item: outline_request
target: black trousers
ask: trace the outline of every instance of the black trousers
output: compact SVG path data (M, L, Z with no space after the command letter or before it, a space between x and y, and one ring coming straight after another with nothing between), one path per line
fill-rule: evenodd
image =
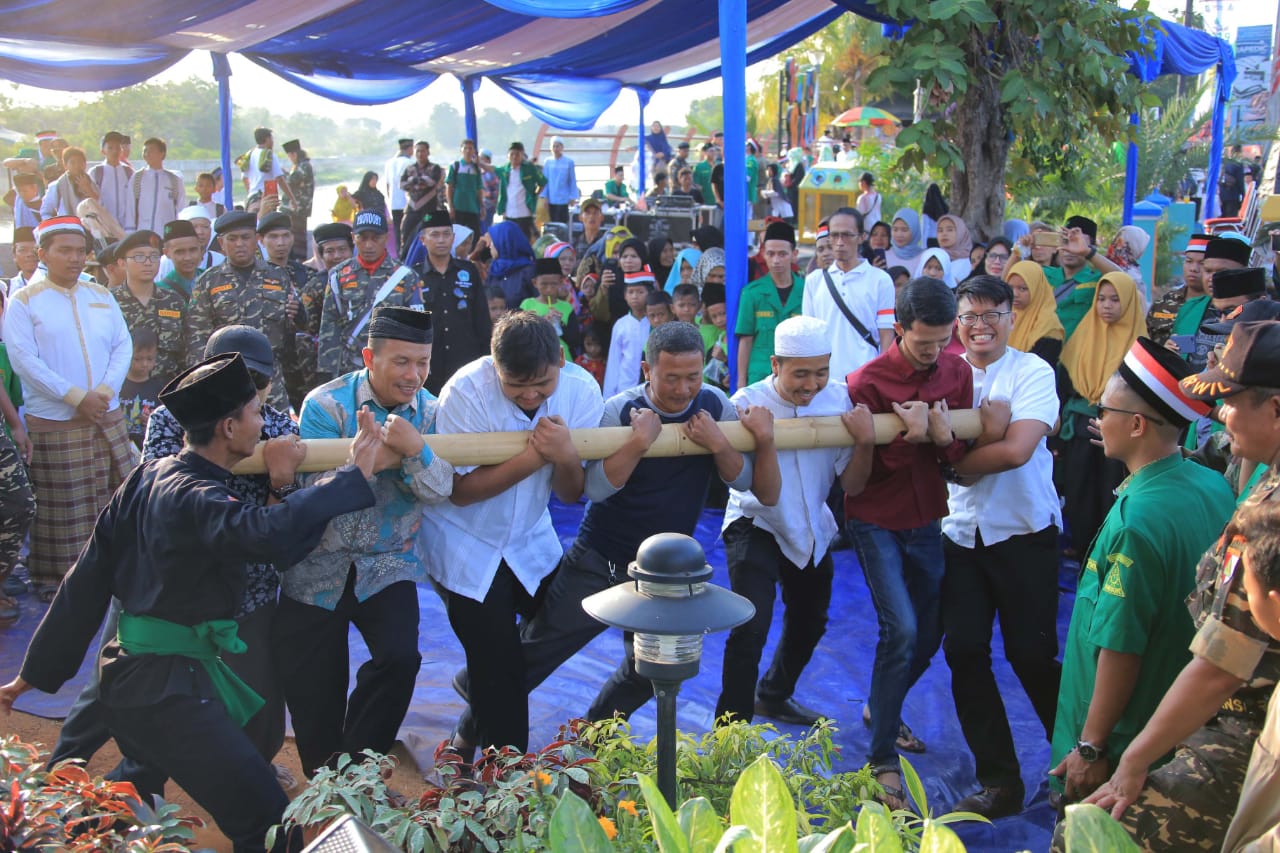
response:
M551 221L570 224L569 204L548 204Z
M421 660L418 648L419 610L416 585L410 581L395 582L364 601L358 601L354 592L355 566L351 567L343 594L333 611L281 596L272 633L276 664L291 718L303 771L309 776L336 755L365 751L390 752L409 706ZM355 689L347 696L349 681L348 625L356 626L368 647L372 658L358 669Z
M423 220L430 210L425 205L421 208L406 207L399 228L399 251L402 258L406 255L413 240L417 239L417 235Z
M402 232L401 227L404 216L404 208L391 210L393 228L392 232L392 239L396 240L395 244L397 248L400 246Z
M266 850L265 837L269 828L281 821L288 801L272 769L241 728L232 721L221 702L189 696L170 696L151 706L123 708L104 707L106 725L126 757L142 766L153 767L172 779L212 816L220 831L232 841L235 853L254 853ZM302 848L296 833L290 838L280 838L272 849L278 851ZM139 786L139 792L145 796L162 793Z
M943 647L952 675L953 698L962 730L975 761L977 778L983 786L1005 786L1021 784L1020 769L1003 702L992 669L990 650L994 617L1000 618L1005 654L1041 722L1048 740L1052 736L1061 671L1056 628L1058 597L1058 528L1051 526L1034 533L1017 536L991 546L982 543L980 533L973 549L961 547L944 536L945 573L943 583Z
M274 759L283 744L285 733L284 700L277 677L270 647L272 624L276 607L274 603L259 608L237 619L239 637L247 644L247 651L241 654L224 656L228 666L264 699L264 706L243 726L243 731L263 759L269 763ZM112 736L107 725L105 705L99 699L99 670L96 668L65 719L49 762L50 766L67 759L76 758L89 761ZM158 768L141 766L127 756L106 777L113 780L129 779L140 788L162 795L167 778ZM115 637L120 611L119 603L113 599L102 631L102 646Z
M749 599L755 607L755 617L731 631L725 645L722 674L722 688L716 710L716 719L727 713L749 722L753 719L755 697L782 702L793 695L797 682L825 631L832 589L834 565L829 552L815 566L811 560L804 568L785 558L773 534L752 524L751 519L741 517L725 529L723 536L731 590ZM767 672L757 687L759 664L771 624L776 591L780 586L784 610L782 634Z
M530 595L504 561L499 567L485 599L481 602L445 589L444 594L449 621L464 650L467 668L469 710L459 722L458 732L469 741L484 746L513 746L524 752L528 746L528 696L518 617L529 619L537 607L537 598Z
M452 213L452 221L457 224L473 229L473 240L478 240L480 233L480 217L478 213L474 213L462 211L456 211Z

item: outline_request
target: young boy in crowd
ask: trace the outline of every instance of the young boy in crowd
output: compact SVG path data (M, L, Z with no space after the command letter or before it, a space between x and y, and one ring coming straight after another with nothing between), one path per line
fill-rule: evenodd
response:
M673 300L672 308L675 319L682 322L697 324L697 316L701 306L701 302L697 287L690 283L684 283L676 286L672 292Z
M495 285L486 287L486 296L490 314L491 324L496 325L498 321L509 312L507 305L505 294L501 287Z
M157 359L159 341L156 332L149 327L138 324L132 331L133 353L128 373L120 391L119 397L129 439L141 450L150 414L157 407L159 395L170 376L151 376Z
M728 372L727 317L725 290L723 284L708 283L703 286L702 297L703 308L700 329L706 350L706 365L704 369L704 379L727 391L729 379Z
M558 260L554 258L540 258L536 260L534 284L539 296L524 299L520 304L520 310L532 312L548 319L556 329L566 361L572 361L574 352L581 349L581 332L571 304L563 298L565 279Z
M1273 850L1280 838L1280 774L1276 774L1276 740L1280 732L1280 704L1277 700L1278 692L1272 694L1262 732L1254 746L1235 815L1230 825L1222 848L1224 852ZM1252 620L1272 638L1280 640L1280 505L1273 501L1264 501L1242 509L1237 519L1239 547L1234 549L1240 562L1233 571L1243 571L1243 583Z
M646 316L650 324L651 330L673 320L673 301L672 296L663 290L657 289L648 293L646 300Z
M644 347L651 330L651 323L647 316L647 299L655 284L655 278L647 268L636 272L625 273L624 288L624 297L629 313L618 319L613 326L607 360L603 392L605 399L641 383L641 365Z
M603 386L606 364L603 338L601 332L593 327L588 327L583 333L583 353L574 360L576 364L586 370L596 379L597 383Z

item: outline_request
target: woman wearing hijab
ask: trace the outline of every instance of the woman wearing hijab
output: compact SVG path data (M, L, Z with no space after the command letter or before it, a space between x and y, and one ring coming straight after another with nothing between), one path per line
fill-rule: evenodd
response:
M1098 416L1097 406L1107 383L1137 338L1146 334L1146 325L1135 281L1125 273L1113 272L1103 276L1096 287L1092 308L1080 323L1063 349L1059 379L1059 396L1063 401L1055 477L1060 492L1064 497L1064 511L1070 527L1072 548L1077 555L1084 555L1115 499L1114 491L1126 476L1122 463L1107 458L1100 447L1093 445L1088 427L1090 420Z
M1018 247L1023 237L1030 233L1030 226L1024 220L1018 219L1010 219L1004 221L1002 228L1003 236L1010 241L1013 246Z
M378 173L373 171L367 171L362 179L358 190L351 194L356 200L362 210L371 210L386 216L386 203L384 195L377 188Z
M692 282L695 269L702 255L701 251L693 247L689 247L680 251L673 263L663 289L669 293L673 293L676 286L682 283L688 283Z
M726 255L723 249L713 247L704 252L698 262L693 274L692 281L698 288L700 293L708 282L720 284L724 283Z
M1150 235L1138 226L1129 225L1121 227L1106 253L1108 258L1134 279L1140 293L1145 294L1144 282L1139 265L1139 261L1150 243Z
M761 194L769 206L769 215L779 218L795 226L795 213L790 200L790 194L781 179L781 166L777 163L769 163L766 167L766 180L761 190Z
M502 287L510 310L517 310L522 300L537 296L532 284L535 258L532 247L522 227L514 221L504 221L494 225L481 241L488 240L494 257L488 272L487 285Z
M1008 345L1023 352L1030 352L1042 358L1051 366L1056 367L1062 350L1065 330L1057 314L1053 292L1040 265L1031 261L1021 261L1011 266L1006 272L1006 279L1014 294L1013 306L1014 318Z
M920 276L942 280L950 289L954 290L958 286L953 274L952 263L946 251L941 248L931 248L924 251L920 257Z
M939 188L936 183L931 183L927 188L922 209L923 216L917 240L924 246L929 238L936 238L937 224L941 217L949 212L949 208Z
M908 270L912 278L919 277L920 256L924 250L920 237L920 226L918 213L908 208L902 208L895 213L891 225L891 244L885 255L886 267L901 266Z
M602 268L600 285L595 296L590 302L590 310L597 323L597 328L611 330L613 322L630 312L625 300L625 285L622 277L627 273L640 272L648 265L649 258L646 244L636 237L627 237L617 245L616 265L609 265Z
M656 282L665 282L671 270L675 255L674 245L668 237L659 237L648 240L647 253Z
M1003 236L999 236L992 239L986 249L981 263L978 272L1003 279L1005 271L1012 259L1012 250L1013 244Z
M804 151L798 147L793 147L787 153L787 161L790 180L788 188L788 200L794 212L799 210L799 189L807 171L807 158Z
M973 249L973 240L966 223L958 216L948 213L939 217L937 225L937 239L939 247L946 251L950 259L952 277L958 283L968 278L973 269L970 260L970 255Z

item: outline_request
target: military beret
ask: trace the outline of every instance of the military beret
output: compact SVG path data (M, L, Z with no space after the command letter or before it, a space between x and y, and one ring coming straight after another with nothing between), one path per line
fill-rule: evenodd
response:
M136 248L161 248L161 237L153 231L143 229L130 233L117 245L116 254L117 259L126 257L130 251Z
M258 221L256 230L259 235L278 230L292 230L292 221L288 214L281 212L273 212L264 216Z
M314 240L317 246L329 241L340 240L344 241L349 245L353 245L353 236L351 226L345 223L339 222L335 223L325 223L316 227L313 232Z
M251 212L234 210L229 211L218 217L214 224L214 232L220 236L234 231L246 229L255 231L256 225L256 216Z

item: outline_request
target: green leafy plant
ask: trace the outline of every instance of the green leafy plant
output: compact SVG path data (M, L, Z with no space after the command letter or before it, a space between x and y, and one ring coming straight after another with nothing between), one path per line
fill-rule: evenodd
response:
M157 800L154 807L143 804L133 784L91 777L79 761L62 762L46 771L43 757L36 747L9 736L0 739L0 850L55 850L85 853L116 851L123 853L187 853L194 838L194 828L204 825L198 818L180 815L180 807Z
M1064 828L1064 840L1068 851L1107 851L1111 853L1136 853L1140 849L1123 826L1116 821L1104 810L1095 805L1087 804L1075 804L1067 807Z

